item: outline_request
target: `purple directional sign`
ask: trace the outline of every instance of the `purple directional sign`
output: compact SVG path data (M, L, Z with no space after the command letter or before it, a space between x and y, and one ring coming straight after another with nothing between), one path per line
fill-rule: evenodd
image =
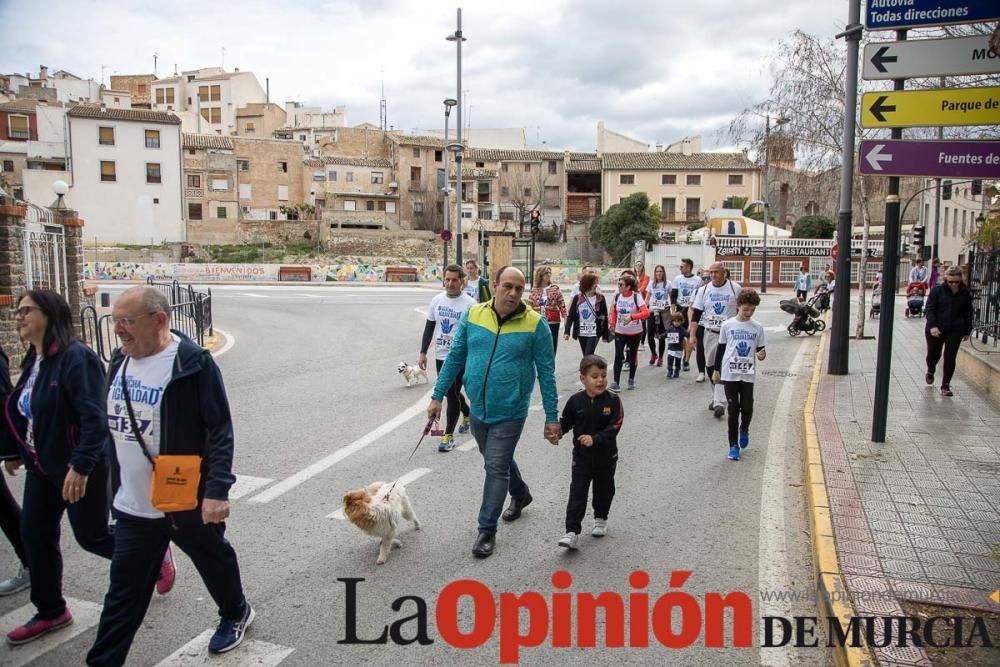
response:
M974 179L1000 179L1000 141L958 141L866 140L861 142L859 157L860 173L868 175L969 178Z

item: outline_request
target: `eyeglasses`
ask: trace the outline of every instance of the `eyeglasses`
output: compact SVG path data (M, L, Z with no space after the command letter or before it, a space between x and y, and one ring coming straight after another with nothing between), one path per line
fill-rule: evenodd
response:
M37 306L26 305L12 309L16 317L18 316L22 318L27 317L32 310L36 310L41 311L42 309Z
M126 317L112 318L112 322L114 326L121 326L125 328L131 328L137 320L156 314L151 312L150 312L132 318Z
M950 279L946 281L948 284L955 285L961 284L962 281L960 280L950 280Z

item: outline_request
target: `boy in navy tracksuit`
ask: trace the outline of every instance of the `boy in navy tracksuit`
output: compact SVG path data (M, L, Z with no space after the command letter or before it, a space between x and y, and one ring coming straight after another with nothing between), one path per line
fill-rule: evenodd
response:
M580 379L585 388L569 399L564 407L560 422L563 435L573 429L573 442L572 477L565 524L567 533L558 542L559 546L570 549L578 549L582 521L585 515L589 490L593 484L594 523L591 535L598 537L606 536L606 524L612 500L615 494L614 477L618 459L616 438L623 422L623 408L619 396L607 390L607 362L598 355L586 355L580 363Z

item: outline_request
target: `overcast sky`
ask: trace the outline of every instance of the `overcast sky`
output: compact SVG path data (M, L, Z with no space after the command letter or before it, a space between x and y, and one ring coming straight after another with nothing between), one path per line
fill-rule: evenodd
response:
M541 144L553 150L594 150L597 121L604 121L607 127L655 145L701 134L706 151L729 143L717 134L741 108L765 99L770 83L767 65L779 42L797 28L816 35L833 36L847 23L847 0L467 0L463 1L463 78L467 115L472 127L524 127L531 148ZM296 100L326 108L346 104L349 124L378 123L380 91L383 76L390 124L405 129L443 127L443 98L456 95L456 48L444 38L455 30L457 4L435 0L299 0L289 3L243 0L239 2L46 0L0 0L0 25L6 26L0 45L0 72L36 72L42 64L87 78L121 74L153 72L153 52L159 53L159 77L180 70L219 65L253 71L262 83L270 76L271 101Z

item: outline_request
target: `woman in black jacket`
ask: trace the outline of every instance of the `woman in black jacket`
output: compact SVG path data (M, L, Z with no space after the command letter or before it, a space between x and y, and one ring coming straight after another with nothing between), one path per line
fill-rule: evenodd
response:
M20 566L16 574L0 583L0 596L11 595L30 587L29 571L20 530L20 508L7 485L1 473L0 475L0 528L10 542L18 559ZM9 361L5 352L0 348L0 405L3 405L11 391L11 385L9 373ZM9 449L13 447L12 436L4 419L0 419L0 438Z
M568 340L571 335L579 341L583 356L594 354L599 340L608 336L608 312L606 300L602 294L597 290L598 278L597 274L585 274L580 281L580 292L571 299L569 311L565 324L564 337Z
M955 265L946 269L944 282L932 288L925 307L926 326L925 333L927 347L925 383L931 386L934 382L935 369L943 350L944 362L941 395L950 397L954 395L949 385L955 370L959 345L971 334L973 313L972 298L971 292L964 283L961 269Z
M29 344L18 382L5 403L5 419L16 448L6 441L0 443L0 456L9 475L22 465L27 468L20 528L31 575L31 601L38 611L27 623L7 633L8 644L24 644L71 623L73 618L62 595L62 560L59 541L61 517L67 512L74 535L82 549L111 560L115 543L109 525L107 446L110 438L104 392L104 369L98 357L89 347L74 339L70 307L60 294L44 290L30 290L21 297L16 308L16 324L21 340Z

